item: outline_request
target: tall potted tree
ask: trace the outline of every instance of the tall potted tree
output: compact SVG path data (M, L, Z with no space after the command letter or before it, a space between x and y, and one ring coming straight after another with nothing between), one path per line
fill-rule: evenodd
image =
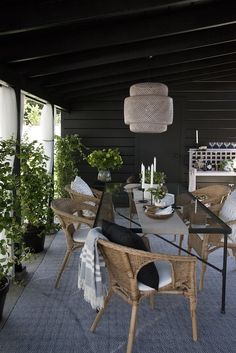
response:
M45 235L53 228L51 213L51 210L49 206L50 200L53 194L53 181L51 175L48 174L46 167L46 162L48 158L44 153L43 146L37 143L37 141L29 142L28 140L24 140L20 146L20 152L18 156L20 163L20 184L18 190L18 195L20 200L21 216L24 233L24 240L26 245L34 252L41 252L44 248Z
M85 159L85 155L84 150L87 148L82 144L80 135L74 134L72 135L67 135L64 137L56 136L55 138L56 142L55 147L55 167L54 171L55 179L55 193L56 197L67 197L68 195L65 190L65 186L71 182L77 176L79 171L78 169L78 165L81 160Z
M0 321L1 319L5 300L9 287L9 280L14 265L28 259L29 253L23 244L20 246L21 250L19 254L13 248L15 243L20 244L22 243L22 229L15 205L16 198L14 197L18 184L19 179L12 173L15 150L15 141L12 139L0 141Z

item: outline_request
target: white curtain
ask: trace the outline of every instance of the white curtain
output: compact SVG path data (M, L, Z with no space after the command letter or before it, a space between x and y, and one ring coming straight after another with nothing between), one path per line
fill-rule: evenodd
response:
M54 122L52 105L48 103L44 105L44 106L41 113L40 125L41 141L44 147L45 154L49 157L49 159L47 163L47 169L48 173L52 174L53 161L54 147Z
M2 86L0 88L0 139L8 139L12 137L16 139L17 135L17 110L16 95L14 89L10 87ZM0 239L4 239L4 231L0 233ZM11 158L11 163L13 167L14 159L14 158Z
M16 138L17 134L17 110L16 97L14 89L10 87L1 86L0 89L0 139Z

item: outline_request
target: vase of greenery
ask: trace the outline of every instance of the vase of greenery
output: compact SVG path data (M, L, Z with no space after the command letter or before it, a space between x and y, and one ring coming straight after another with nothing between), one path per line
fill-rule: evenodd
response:
M44 152L43 146L35 141L30 142L27 140L21 141L20 152L17 156L20 161L20 184L17 192L20 203L21 217L22 227L24 231L24 243L34 252L41 252L44 248L45 235L49 233L53 228L52 216L50 207L49 206L53 193L53 183L52 176L47 172L46 163L48 159Z
M148 199L152 198L151 197L150 189L152 188L154 189L158 189L162 187L165 184L166 180L166 176L164 172L158 172L160 171L153 172L153 184L151 188L151 171L147 170L145 173L145 182L143 186L145 191L144 192L144 197Z
M65 190L66 185L71 183L78 174L78 165L81 160L85 159L85 154L84 152L86 148L82 143L81 138L76 134L72 135L68 135L64 137L56 136L55 138L56 142L55 147L55 167L54 172L55 178L54 183L55 181L55 197L67 197L67 193Z
M16 203L16 191L19 185L19 180L13 173L13 164L15 153L16 142L12 139L0 141L0 320L1 320L6 296L9 288L9 279L11 276L14 265L19 265L22 261L26 261L29 257L29 253L22 243L22 229L17 212ZM20 253L13 250L14 244L21 244L21 249Z
M110 170L119 169L123 163L123 161L119 151L118 148L113 149L109 148L110 149L95 150L87 156L87 160L89 165L92 167L96 167L98 170L98 180L104 182L112 181L111 180L111 175Z

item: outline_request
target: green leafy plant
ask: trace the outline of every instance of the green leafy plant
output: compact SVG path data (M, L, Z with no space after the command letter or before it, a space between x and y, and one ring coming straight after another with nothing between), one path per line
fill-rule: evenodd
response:
M0 242L0 288L6 283L6 279L9 275L13 266L27 260L29 257L29 252L22 242L22 236L23 232L17 211L16 202L16 191L19 186L19 179L13 174L12 169L13 160L16 152L15 153L16 142L12 139L0 141L0 231L1 235ZM16 243L21 245L21 250L12 253L12 248Z
M51 210L49 206L50 199L52 198L53 192L53 181L51 175L47 173L46 163L48 159L44 152L43 146L35 141L29 142L28 140L24 140L20 146L20 152L17 156L20 161L20 184L17 192L20 200L21 217L24 228L39 227L43 226L45 234L52 228L51 215Z
M72 181L79 172L78 169L78 165L81 160L85 159L85 153L86 147L82 144L81 139L77 134L72 135L68 135L64 137L56 136L55 153L55 197L67 197L68 195L64 189L66 185Z
M165 185L158 184L156 188L149 188L148 191L151 192L152 195L155 201L161 200L164 196L165 198L166 192L167 194L167 189Z
M43 104L39 104L39 103L31 99L26 99L24 113L24 118L25 124L31 126L35 125L39 125L40 123L41 111L43 107Z
M166 180L166 176L164 172L158 172L158 171L153 173L153 183L156 184L164 184ZM147 170L146 172L145 170L145 183L150 184L151 180L151 171ZM140 178L141 180L141 175Z
M123 163L123 161L119 151L118 148L113 149L109 148L110 149L95 150L87 156L87 162L88 162L90 166L95 167L100 171L108 170L113 169L119 169Z

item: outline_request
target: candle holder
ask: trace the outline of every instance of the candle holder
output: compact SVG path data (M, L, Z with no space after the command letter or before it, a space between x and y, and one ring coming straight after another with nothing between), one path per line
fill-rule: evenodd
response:
M142 199L137 202L142 203L146 203L149 201L145 199L144 198L144 193L145 189L143 188L141 188L142 192Z

